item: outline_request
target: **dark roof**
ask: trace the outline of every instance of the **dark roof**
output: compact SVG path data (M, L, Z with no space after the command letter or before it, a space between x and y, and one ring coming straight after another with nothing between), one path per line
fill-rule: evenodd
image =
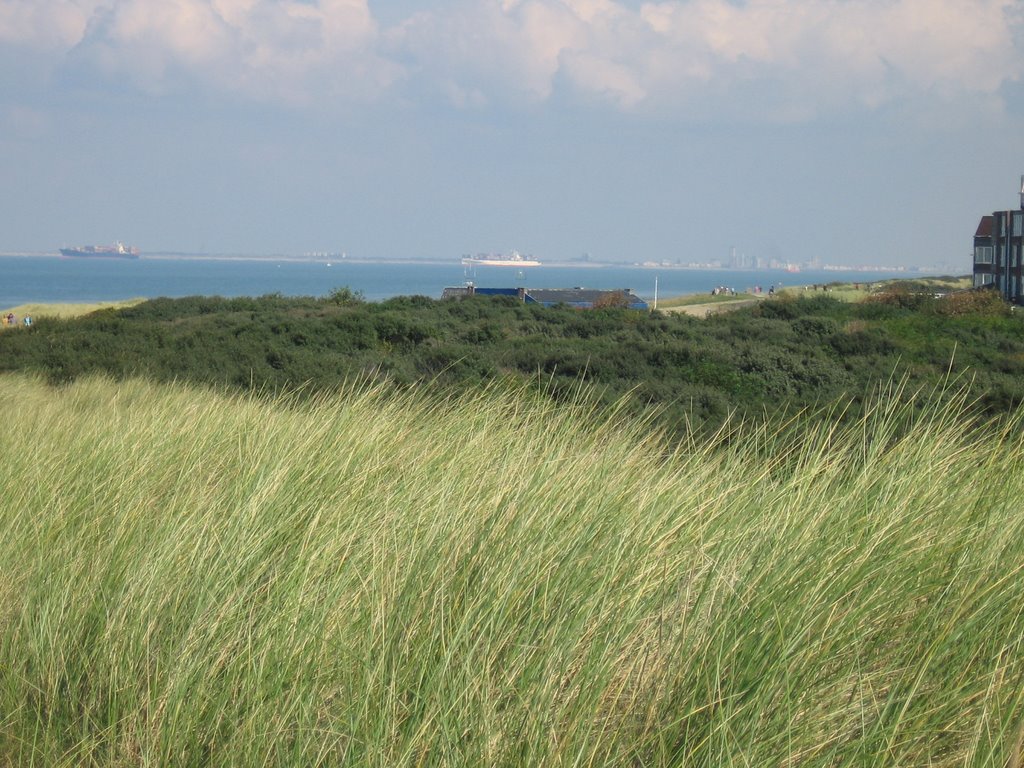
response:
M975 238L991 237L993 232L994 216L990 215L982 216L974 236Z
M452 287L444 287L442 294L442 299L466 297L472 295L472 288L469 286L456 286Z
M591 288L526 288L526 300L549 306L556 304L568 304L569 306L590 307L610 298L617 300L621 298L626 300L627 305L635 309L646 308L647 303L627 288L614 291L601 291Z
M621 291L608 291L592 289L528 289L527 293L533 300L543 303L563 303L567 304L580 303L592 303L611 293L621 294Z
M478 295L493 296L509 296L518 297L520 289L516 288L488 288L474 287L473 292Z

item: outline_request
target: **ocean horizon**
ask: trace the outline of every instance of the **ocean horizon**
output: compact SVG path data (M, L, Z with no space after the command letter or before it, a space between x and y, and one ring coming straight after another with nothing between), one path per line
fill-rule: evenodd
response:
M439 299L444 288L472 283L481 287L629 289L645 299L709 292L718 287L729 287L739 292L835 282L871 282L888 279L923 277L937 272L866 270L736 270L669 266L625 265L588 262L555 264L527 267L463 266L460 261L444 262L411 259L395 260L324 260L235 256L151 256L138 259L97 258L93 259L33 255L17 256L0 256L0 309L28 303L82 303L131 299L201 295L230 297L274 294L321 297L343 287L361 293L367 300L378 301L402 295L422 295Z

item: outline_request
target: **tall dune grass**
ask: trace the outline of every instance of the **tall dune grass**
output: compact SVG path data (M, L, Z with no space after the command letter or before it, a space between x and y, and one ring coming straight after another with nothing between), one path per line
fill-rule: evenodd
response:
M90 380L56 391L31 378L2 379L4 457L0 476L0 764L71 765L694 765L1003 765L1016 761L1024 713L1024 463L1020 418L977 431L955 410L895 407L886 399L850 428L741 429L706 443L673 448L646 427L616 416L495 391L448 401L357 388L310 402L223 396L185 387Z

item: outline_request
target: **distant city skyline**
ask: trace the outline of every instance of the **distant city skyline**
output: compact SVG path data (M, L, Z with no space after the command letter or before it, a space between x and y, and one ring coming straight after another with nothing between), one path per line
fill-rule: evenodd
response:
M551 262L579 259L729 264L734 248L746 258L776 263L900 266L958 265L970 272L971 238L980 215L1018 206L1019 179L1024 170L1024 4L1004 0L433 0L0 0L0 251L54 251L61 246L122 241L147 252L258 253L344 252L351 258L456 259L464 253L521 251Z

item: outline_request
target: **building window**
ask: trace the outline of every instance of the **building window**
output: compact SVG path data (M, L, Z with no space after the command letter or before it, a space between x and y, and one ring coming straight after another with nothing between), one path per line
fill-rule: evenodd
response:
M992 264L993 250L992 246L975 246L974 261L975 264Z
M1012 220L1012 235L1018 237L1024 233L1024 214L1021 212L1014 212Z
M987 285L991 285L993 282L993 275L990 273L979 273L974 275L974 287L981 287Z

